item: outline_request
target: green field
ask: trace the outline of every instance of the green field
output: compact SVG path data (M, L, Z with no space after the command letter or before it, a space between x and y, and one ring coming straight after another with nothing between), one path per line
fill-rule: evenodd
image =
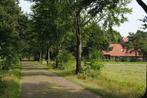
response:
M137 63L133 63L111 62L104 62L104 66L101 71L97 78L89 79L82 79L77 76L73 74L73 67L68 67L67 69L63 70L51 70L54 72L59 75L64 77L67 79L79 84L85 88L103 97L104 98L137 98L143 95L145 89L146 81L146 63L142 63L138 62ZM73 65L75 64L71 64L69 66Z

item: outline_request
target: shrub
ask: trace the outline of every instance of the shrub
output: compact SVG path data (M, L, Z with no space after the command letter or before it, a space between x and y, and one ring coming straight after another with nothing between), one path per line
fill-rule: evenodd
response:
M130 58L126 57L121 57L120 56L119 61L124 62L130 62Z
M89 78L94 78L98 76L100 72L100 70L103 66L103 64L98 62L99 61L93 60L89 60L91 61L86 61L84 62L84 66L82 66L82 72L79 76L79 77L84 79Z
M0 76L0 96L5 93L6 88L6 84L5 81L2 80L2 76Z
M100 70L103 66L103 64L98 62L102 60L102 52L100 51L97 50L99 49L93 48L89 51L89 57L84 60L84 65L82 67L82 71L80 75L79 76L79 77L84 79L89 78L93 78L98 76L100 72Z
M95 48L91 50L89 54L89 59L92 60L96 60L101 61L102 59L102 52L100 51L97 50L99 49L95 49Z
M61 52L60 52L58 56L59 61L59 65L60 69L64 69L69 61L70 61L74 60L74 56L69 52L65 50Z
M2 69L4 70L8 70L12 67L17 65L21 62L18 61L20 61L18 57L7 56L2 62Z

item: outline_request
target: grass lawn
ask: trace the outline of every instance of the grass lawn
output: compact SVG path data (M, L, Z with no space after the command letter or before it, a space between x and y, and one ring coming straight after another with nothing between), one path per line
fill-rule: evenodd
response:
M10 70L8 71L1 71L1 74L3 74L3 78L4 82L6 85L5 93L1 94L0 93L0 98L19 98L20 86L20 76L21 78L20 70L21 72L20 68L21 70L20 65L18 65L16 66Z
M91 79L83 79L79 78L79 76L74 75L73 68L75 67L68 67L67 69L63 70L55 70L51 69L51 71L55 72L57 74L66 78L67 79L79 84L85 88L103 97L104 98L136 98L140 97L144 93L146 82L146 63L142 63L138 62L133 63L125 62L127 63L117 62L118 63L110 62L103 62L104 66L101 71L97 78ZM71 66L75 64L71 63L68 65Z

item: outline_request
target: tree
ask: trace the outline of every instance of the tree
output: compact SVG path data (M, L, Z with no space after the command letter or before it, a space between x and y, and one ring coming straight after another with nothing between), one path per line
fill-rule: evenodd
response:
M122 39L122 37L120 33L114 30L112 30L112 31L107 33L108 39L110 44L111 43L120 43Z
M102 52L102 50L107 50L109 46L109 42L108 38L107 33L103 30L102 29L96 22L92 22L92 23L88 25L84 28L83 41L83 48L84 46L83 51L83 58L84 56L89 58L89 55L91 55L90 52L94 49L97 51Z
M143 53L144 62L145 61L147 61L147 56L146 58L147 54L147 36L146 32L141 31L142 33L142 39L143 37L142 41L141 46L142 44L141 49ZM143 22L143 26L142 24L144 30L146 30L147 26L147 17L145 15L144 19L141 19L141 21Z
M146 52L147 44L146 46L147 37L147 33L139 30L135 33L130 33L128 37L129 38L129 42L126 43L129 49L131 49L135 51L136 58L138 54L136 53L141 52L139 53L143 55L143 57L144 61L146 59L145 54L146 56Z
M74 16L74 27L76 34L77 45L76 46L76 74L80 73L81 68L82 50L82 35L84 26L88 24L92 19L94 19L95 16L99 15L99 19L98 20L104 19L104 18L100 16L102 15L100 14L105 13L106 9L108 10L108 9L110 10L111 8L111 10L116 8L118 8L116 7L121 8L119 5L123 4L127 4L128 2L121 0L112 0L114 1L108 0L105 1L101 0L102 1L96 0L78 0L74 1L71 1L69 6L72 6L69 8L72 8L72 16ZM118 10L118 13L116 15L119 15L121 13L121 14L122 18L124 13L128 13L128 11L126 7L125 8L122 12L119 12L121 10L119 9L118 9L113 13L115 17L115 14ZM113 23L111 19L109 22ZM83 12L87 12L85 13L83 15ZM104 16L108 14L109 13L105 14L104 15ZM119 21L116 22L119 23ZM112 24L111 26L113 26Z
M80 73L81 69L82 51L82 46L83 48L82 41L83 41L82 38L84 32L83 32L86 25L87 25L91 24L89 23L95 20L98 22L98 20L100 20L105 19L105 23L108 23L105 25L109 25L109 27L116 25L114 24L119 24L124 22L126 19L123 14L125 14L129 12L127 8L124 6L128 4L128 1L120 0L94 0L63 0L65 1L57 0L53 0L55 1L49 0L51 1L43 0L45 1L39 0L33 0L36 2L34 7L33 9L34 15L34 20L36 31L37 32L38 32L40 40L38 40L43 42L43 43L39 45L52 46L52 45L57 47L53 50L58 50L61 43L62 38L64 37L64 33L61 32L67 32L68 30L71 32L75 32L76 42L76 74ZM113 12L112 18L110 19L109 20L110 13L112 13ZM65 27L68 26L71 28L67 30L66 31ZM57 55L59 53L56 51ZM103 16L107 16L108 17L103 17ZM109 14L109 16L106 15ZM121 19L118 18L121 17ZM112 11L107 11L110 10ZM42 41L41 39L42 37Z
M45 53L47 58L47 63L49 62L50 54L51 47L55 55L56 67L58 67L58 56L61 46L62 43L64 39L64 36L66 32L68 29L68 25L66 14L64 2L60 2L59 0L49 0L51 1L46 0L42 1L43 0L33 0L36 2L34 6L33 7L33 13L34 11L33 19L35 27L35 32L39 33L38 34L38 43L41 45L38 47L42 48L40 50L40 54L43 55L43 52L46 51Z
M19 6L16 4L16 0L7 0L3 1L0 1L0 55L3 60L4 60L4 64L3 68L8 69L10 68L8 67L16 63L17 58L18 60L19 48L20 50L19 45L19 41L17 40L20 40L19 33L20 35L19 29L20 25L19 24L19 18L20 18L22 14L21 14Z
M131 33L130 33L128 37L129 39L128 45L129 43L128 47L129 45L128 49L133 49L131 50L135 51L136 60L137 60L138 52L140 49L140 38L137 34Z

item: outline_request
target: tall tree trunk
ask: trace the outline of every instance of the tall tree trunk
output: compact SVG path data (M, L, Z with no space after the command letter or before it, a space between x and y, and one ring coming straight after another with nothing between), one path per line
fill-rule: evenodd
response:
M39 60L42 64L43 60L43 54L41 49L39 56Z
M139 5L143 8L146 13L147 13L147 5L141 0L136 0Z
M59 52L59 48L60 47L56 46L56 53L55 64L56 62L55 67L58 68L59 66L59 56L58 58Z
M145 93L142 98L147 98L147 64L146 66L146 89Z
M76 25L75 23L76 27L76 35L77 41L76 54L76 74L80 73L81 69L81 62L82 48L82 43L81 39L82 41L81 37L80 24L79 25L80 19L80 13L81 12L77 11L76 15L75 19L76 17Z
M49 43L47 46L47 66L49 64L50 60L50 52Z

